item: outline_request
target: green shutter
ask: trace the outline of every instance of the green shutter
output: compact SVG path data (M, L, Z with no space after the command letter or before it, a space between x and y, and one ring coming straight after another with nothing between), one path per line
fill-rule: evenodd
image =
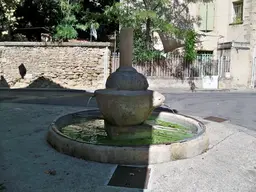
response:
M199 30L204 31L212 31L214 27L214 14L215 10L214 3L200 3L199 6L199 15L201 19L199 27Z
M200 21L199 30L204 31L206 30L206 4L204 3L200 3L199 6L199 13Z
M210 30L211 32L214 28L214 22L215 14L214 16L215 11L215 7L214 3L210 2L212 3L208 3L208 10L207 25L207 29L208 31Z

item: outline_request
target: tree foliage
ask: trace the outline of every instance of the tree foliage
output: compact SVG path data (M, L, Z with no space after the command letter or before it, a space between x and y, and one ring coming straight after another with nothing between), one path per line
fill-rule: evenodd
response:
M7 26L7 20L5 16L7 12L6 7L12 8L14 19L18 21L13 23L13 31L26 35L27 39L31 41L41 41L40 33L49 33L53 35L56 40L66 40L74 38L89 38L89 29L92 25L96 28L100 27L98 31L99 40L107 40L104 36L108 35L118 28L116 25L111 23L106 24L105 18L102 14L106 5L112 5L115 0L68 0L0 0L2 2L7 2L0 5L0 21L3 26ZM13 4L16 1L18 3Z
M196 58L197 55L195 47L197 36L196 32L193 30L189 30L186 32L185 39L185 44L184 49L185 53L184 56L186 60L186 61L191 62L193 62Z
M27 39L31 41L41 41L41 33L51 33L55 39L65 41L69 39L82 37L86 39L89 35L88 30L92 25L96 28L98 28L99 40L108 40L106 37L118 29L119 24L123 27L133 27L135 32L134 45L134 54L137 61L144 60L142 61L151 60L161 55L161 51L155 50L153 47L155 39L152 34L155 32L162 32L176 39L185 40L185 57L190 60L195 59L195 44L197 36L193 29L193 24L199 20L193 17L189 14L188 4L203 1L212 1L210 0L185 0L181 1L177 0L123 0L121 4L115 0L0 0L0 20L2 28L7 28L10 30L26 35Z
M93 0L95 1L87 0L59 0L61 8L62 16L62 20L56 28L56 32L54 37L57 39L61 39L65 40L75 38L80 34L82 34L87 31L90 31L90 28L93 27L96 29L101 29L98 31L99 35L99 40L108 40L104 37L115 30L116 30L117 26L112 20L106 26L106 19L103 14L106 6L111 5L117 0Z
M26 35L27 39L33 41L37 40L38 41L42 40L41 39L41 33L47 33L45 32L51 33L57 25L61 18L61 12L60 7L58 1L52 0L22 0L20 4L18 5L16 10L15 13L17 20L16 28L19 29L15 32L20 33Z
M69 39L77 38L78 33L77 33L76 29L86 30L87 28L87 26L80 23L79 24L78 20L75 14L82 10L81 4L74 2L76 3L72 3L68 0L60 0L60 5L61 15L62 19L61 20L57 26L55 30L54 38L58 40L63 40L65 41Z
M133 27L135 30L135 54L139 60L151 60L155 57L160 55L159 51L154 50L153 47L154 40L152 37L153 32L162 32L170 36L175 39L186 40L186 57L190 59L194 58L196 56L191 56L196 53L191 48L195 42L197 37L193 30L193 24L198 21L198 18L192 17L189 13L188 4L202 1L207 2L211 0L184 0L183 2L179 1L161 0L143 0L139 1L123 0L122 3L116 3L112 6L106 7L105 14L109 20L114 20L122 26L125 27Z
M111 6L116 2L119 0L83 0L84 13L80 13L80 15L81 21L86 22L84 21L88 22L89 20L89 24L93 23L94 24L98 24L99 27L97 31L98 35L98 40L101 41L108 41L108 35L112 35L114 32L114 31L118 30L119 24L120 23L116 23L115 20L112 20L108 22L108 20L104 14L104 13L106 6Z
M1 30L4 31L8 31L6 35L10 36L10 32L14 27L14 26L16 23L16 16L15 18L14 13L20 0L0 0L0 20Z

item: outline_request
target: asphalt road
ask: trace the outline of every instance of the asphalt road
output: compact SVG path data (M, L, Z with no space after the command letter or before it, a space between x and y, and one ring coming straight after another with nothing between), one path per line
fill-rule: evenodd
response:
M256 93L226 92L188 93L165 93L162 91L166 98L165 103L170 106L174 109L178 110L179 113L203 117L211 116L215 116L225 118L231 121L231 123L246 127L247 128L256 131ZM5 101L3 99L2 102L13 102L24 103L45 104L55 105L78 106L87 106L88 97L84 95L76 95L78 96L55 98L41 98L27 99L25 98L14 101L8 100ZM92 99L89 104L89 107L95 107L96 103L95 99Z
M213 93L195 93L169 94L165 94L166 98L166 104L170 105L172 108L176 109L181 113L186 114L203 117L211 116L215 116L224 118L229 119L231 123L239 125L256 131L256 93L221 93L215 92Z

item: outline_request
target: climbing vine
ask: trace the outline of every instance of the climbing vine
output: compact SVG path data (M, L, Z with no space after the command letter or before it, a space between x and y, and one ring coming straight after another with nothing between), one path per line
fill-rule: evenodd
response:
M186 32L185 39L185 43L184 52L185 50L184 56L186 60L187 61L191 63L196 59L197 55L196 50L196 46L195 48L196 44L197 34L194 30L190 30Z

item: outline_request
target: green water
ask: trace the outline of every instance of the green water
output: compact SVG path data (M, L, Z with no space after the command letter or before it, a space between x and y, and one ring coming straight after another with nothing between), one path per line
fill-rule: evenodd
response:
M142 139L122 140L113 140L109 139L104 129L104 119L80 119L74 120L72 124L62 128L60 131L65 135L75 140L92 144L113 145L121 146L130 145L138 145L161 144L170 143L174 142L193 137L194 135L190 129L186 127L176 124L156 119L156 117L150 117L145 123L158 128L153 129L151 138Z

